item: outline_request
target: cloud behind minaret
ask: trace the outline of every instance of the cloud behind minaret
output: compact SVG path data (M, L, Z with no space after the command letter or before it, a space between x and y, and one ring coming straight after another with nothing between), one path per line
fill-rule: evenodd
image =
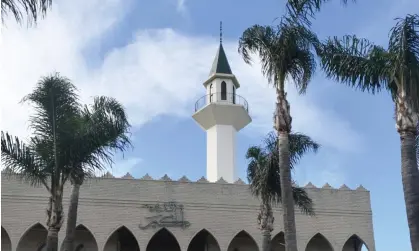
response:
M193 104L204 92L202 84L206 79L218 46L218 39L202 36L189 36L179 33L172 29L140 30L135 32L131 43L112 50L104 56L103 62L96 68L89 67L84 52L85 48L95 42L116 22L121 18L123 11L112 12L118 5L118 1L96 2L91 3L102 5L98 12L76 12L72 6L55 5L45 20L41 21L36 28L17 27L10 21L2 36L1 59L3 63L3 73L0 77L1 85L1 128L19 136L25 136L29 134L27 121L31 108L18 102L26 94L30 92L40 77L57 71L71 79L79 88L83 102L89 103L93 95L106 95L115 97L125 105L134 130L140 130L142 125L154 118L163 115L176 116L189 119L193 110ZM298 96L293 88L289 88L289 97L292 110L294 131L306 133L318 141L325 147L341 151L356 151L363 144L362 136L352 128L349 122L335 113L332 108L322 107L309 96ZM236 92L247 99L253 121L244 132L250 135L264 135L272 129L272 116L275 99L275 93L260 72L260 66L256 60L253 66L246 65L237 53L237 41L224 39L224 45L231 68L242 86ZM87 25L79 20L86 20Z

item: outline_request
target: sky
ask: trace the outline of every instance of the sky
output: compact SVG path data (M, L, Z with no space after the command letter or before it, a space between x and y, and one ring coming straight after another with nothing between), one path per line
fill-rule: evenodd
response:
M71 79L79 89L82 102L89 104L93 96L104 95L115 97L126 107L132 127L133 149L115 158L115 164L110 171L117 178L128 172L138 179L147 173L157 179L166 174L174 180L184 175L195 181L206 174L206 135L191 117L195 102L206 93L202 83L206 80L219 43L219 22L223 21L223 44L233 72L242 86L236 92L248 101L253 122L239 133L237 139L237 166L240 178L246 180L246 151L249 146L261 144L261 140L272 128L272 115L275 99L275 92L262 75L257 57L252 66L245 64L237 51L238 39L245 29L254 24L268 25L275 24L275 19L284 14L284 0L241 1L203 0L156 0L150 1L118 0L57 0L44 20L40 21L37 27L28 28L24 25L20 27L8 18L2 30L0 83L1 129L25 139L30 133L27 120L32 109L19 101L30 92L40 77L56 72ZM353 189L362 184L371 194L376 249L382 251L410 251L407 223L401 184L399 138L395 128L393 103L386 92L373 96L327 80L318 70L305 96L299 96L291 85L287 90L293 118L293 131L307 134L323 146L317 154L308 154L296 168L294 177L301 186L311 182L318 187L328 183L336 188L344 184ZM389 29L395 24L394 18L402 17L413 10L419 10L419 2L414 0L380 0L358 1L345 7L336 0L325 5L313 23L313 28L322 39L333 35L356 34L386 47Z

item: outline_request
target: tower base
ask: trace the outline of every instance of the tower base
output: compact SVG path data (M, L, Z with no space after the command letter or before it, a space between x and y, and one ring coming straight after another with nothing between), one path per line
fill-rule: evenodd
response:
M215 182L221 178L230 183L232 183L237 180L236 161L236 135L237 131L233 126L229 125L216 125L207 130L207 179L211 182Z

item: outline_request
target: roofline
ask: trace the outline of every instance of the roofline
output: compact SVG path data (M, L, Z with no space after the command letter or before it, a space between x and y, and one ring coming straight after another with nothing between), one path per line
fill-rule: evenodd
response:
M237 90L240 86L240 85L234 74L233 74L215 73L211 75L203 84L206 89L207 85L215 79L218 78L227 78L232 80Z

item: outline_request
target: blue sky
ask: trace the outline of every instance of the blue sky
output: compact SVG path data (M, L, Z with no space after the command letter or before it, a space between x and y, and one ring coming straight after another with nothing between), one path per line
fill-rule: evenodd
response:
M191 118L196 100L205 93L202 83L206 80L218 45L219 21L224 22L224 45L233 71L242 85L236 92L248 100L253 123L239 133L237 154L239 175L245 180L246 161L244 157L248 146L261 144L261 140L271 129L274 93L260 73L257 59L253 67L245 65L237 53L237 41L243 30L254 24L271 24L284 13L284 0L244 1L237 2L216 0L161 0L147 1L93 0L86 6L66 2L58 0L49 16L34 29L17 28L12 22L3 31L2 54L7 61L1 79L2 92L9 94L1 99L2 128L20 136L29 134L25 122L30 108L17 104L23 95L29 92L38 78L55 70L72 79L80 89L83 101L89 102L92 95L112 95L126 105L133 127L132 137L135 148L125 154L125 158L118 156L112 171L117 177L129 172L136 178L148 173L157 179L167 174L174 179L184 175L195 180L206 174L206 135ZM361 184L371 191L376 250L409 250L409 239L401 184L399 140L393 118L393 105L388 94L384 93L374 96L356 91L326 79L318 71L305 96L299 97L291 87L289 93L295 131L307 134L323 145L318 155L307 155L296 169L295 177L302 186L310 181L319 187L327 182L336 187L344 183L352 189ZM344 7L336 0L326 5L313 24L313 28L321 38L332 35L357 34L385 46L389 30L394 23L393 18L403 16L410 11L419 9L419 2L412 0L377 0L363 1Z

